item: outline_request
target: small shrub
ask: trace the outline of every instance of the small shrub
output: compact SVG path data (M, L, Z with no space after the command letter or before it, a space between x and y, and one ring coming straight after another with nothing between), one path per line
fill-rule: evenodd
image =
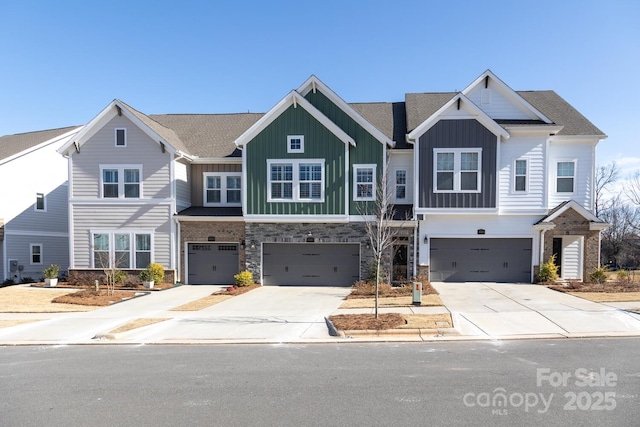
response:
M628 270L619 270L615 273L619 281L627 284L632 282L632 277L629 272Z
M589 274L589 279L592 283L603 284L606 282L607 276L606 271L607 273L607 267L605 266L601 266L596 268Z
M37 281L31 277L24 277L21 279L21 283L24 284L34 283Z
M106 280L104 274L94 273L82 273L74 271L68 275L67 280L69 284L73 286L77 286L87 288L95 288L95 283L97 280L99 284L104 282Z
M59 266L55 264L51 264L51 265L43 270L44 277L50 279L54 279L58 277L59 270L60 268Z
M237 287L249 286L253 284L254 282L253 278L253 274L249 271L245 270L235 275L234 276L235 283Z
M11 278L9 278L5 280L1 283L1 286L7 286L14 285L15 283L13 279Z
M158 284L163 283L164 279L164 268L161 264L157 263L152 263L147 266L147 270L151 273L151 280Z
M540 267L538 275L538 282L552 282L558 279L558 266L555 264L556 256L554 253L545 264L544 262Z

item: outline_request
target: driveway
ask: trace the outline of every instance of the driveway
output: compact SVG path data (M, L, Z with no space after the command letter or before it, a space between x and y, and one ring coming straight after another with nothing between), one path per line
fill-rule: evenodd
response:
M148 342L168 342L220 340L231 341L236 340L262 342L287 342L329 338L325 318L337 309L350 292L350 288L326 287L277 287L265 286L196 312L173 312L173 319L118 335L118 341L143 343Z
M455 328L464 336L489 338L557 336L572 337L634 335L640 335L640 314L610 305L592 302L581 298L551 290L543 286L527 284L470 283L440 283L436 282L431 284L437 289L444 304L451 312Z

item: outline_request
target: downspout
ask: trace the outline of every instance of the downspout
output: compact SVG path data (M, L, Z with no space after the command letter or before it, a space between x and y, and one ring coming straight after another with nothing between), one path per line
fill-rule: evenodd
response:
M176 236L177 240L176 245L177 252L176 261L176 272L177 274L176 281L182 283L180 279L181 273L181 252L182 248L181 241L181 224L178 218L174 217L176 225ZM186 283L186 276L185 281Z

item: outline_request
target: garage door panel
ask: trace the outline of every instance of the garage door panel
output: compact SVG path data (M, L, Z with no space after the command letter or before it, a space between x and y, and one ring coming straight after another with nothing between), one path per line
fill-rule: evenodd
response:
M188 244L188 284L211 284L232 285L235 281L233 276L239 272L239 245L236 243L199 243L197 244Z
M359 279L359 245L355 244L263 244L263 284L268 285L293 285L316 286L350 286Z
M431 274L432 280L457 282L470 281L513 282L531 282L531 239L520 238L514 239L446 239L432 238L430 256Z

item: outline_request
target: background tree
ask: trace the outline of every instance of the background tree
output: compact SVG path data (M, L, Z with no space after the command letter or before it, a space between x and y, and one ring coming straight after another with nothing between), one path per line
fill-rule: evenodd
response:
M614 183L618 180L620 172L619 166L614 161L606 165L601 165L596 168L595 179L595 199L594 214L598 217L600 217L602 210L606 208L608 191L613 183Z

